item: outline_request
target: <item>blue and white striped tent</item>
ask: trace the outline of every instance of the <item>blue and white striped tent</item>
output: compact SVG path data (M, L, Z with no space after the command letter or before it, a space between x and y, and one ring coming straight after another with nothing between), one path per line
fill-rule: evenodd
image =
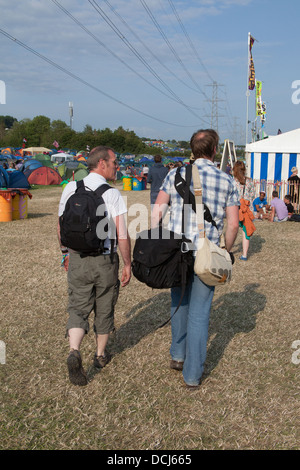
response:
M263 140L251 143L246 145L246 155L247 173L253 180L274 182L282 182L287 180L291 174L291 167L297 167L300 174L300 129L291 131L267 138Z

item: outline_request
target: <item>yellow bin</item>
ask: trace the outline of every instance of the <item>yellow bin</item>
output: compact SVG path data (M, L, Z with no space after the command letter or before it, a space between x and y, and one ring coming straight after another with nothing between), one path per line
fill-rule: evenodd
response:
M1 193L8 193L6 194L0 195L0 222L7 222L12 221L12 197L9 191L1 191Z
M123 180L123 190L127 190L128 191L132 190L132 178L130 177L124 177Z
M12 202L12 220L17 220L27 218L27 209L28 211L27 202L27 195L21 195L17 194L13 197Z

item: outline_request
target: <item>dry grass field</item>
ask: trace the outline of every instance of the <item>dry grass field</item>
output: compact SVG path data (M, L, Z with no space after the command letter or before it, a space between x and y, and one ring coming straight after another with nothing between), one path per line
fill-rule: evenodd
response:
M90 381L87 387L75 387L69 383L66 365L68 343L65 334L67 295L66 273L60 266L61 258L56 236L57 211L61 187L32 189L33 198L28 202L28 219L0 223L1 257L1 287L0 340L6 344L6 364L0 364L1 399L0 404L0 449L53 450L264 450L299 449L299 382L300 364L295 341L300 340L299 315L300 293L300 224L288 222L280 224L259 221L250 245L249 260L245 263L238 259L241 249L241 232L234 246L236 258L233 281L227 286L216 289L211 316L207 361L204 380L200 389L194 393L186 390L180 373L169 370L170 325L158 328L168 318L170 303L168 291L156 291L146 287L133 278L128 287L121 289L115 319L117 331L109 346L114 358L107 367L96 374L92 367L95 344L92 331L85 337L82 349L84 367L88 370ZM138 202L149 206L149 191L121 191L128 200L128 206Z

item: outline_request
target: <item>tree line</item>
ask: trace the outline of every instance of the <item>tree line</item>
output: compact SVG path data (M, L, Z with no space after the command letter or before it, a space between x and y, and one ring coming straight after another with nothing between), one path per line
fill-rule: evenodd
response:
M13 117L9 116L0 116L0 147L22 147L23 143L26 142L26 147L39 147L54 148L55 141L59 144L59 149L67 149L86 150L87 146L91 149L98 145L103 145L111 147L118 153L122 153L141 154L145 153L153 155L158 154L174 156L183 154L175 151L166 153L160 148L150 147L144 142L151 139L138 137L133 131L126 130L121 127L113 131L109 128L94 130L91 125L86 125L82 132L75 131L62 120L51 120L48 117L40 115L30 119L24 119L20 121ZM189 143L181 140L180 146L186 149L185 155L190 156Z

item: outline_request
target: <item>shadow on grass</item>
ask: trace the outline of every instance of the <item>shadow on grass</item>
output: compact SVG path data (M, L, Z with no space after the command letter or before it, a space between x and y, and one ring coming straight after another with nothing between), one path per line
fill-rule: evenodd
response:
M209 335L207 357L204 375L206 378L218 364L222 357L226 348L236 334L251 332L255 327L257 314L265 308L266 302L266 296L257 291L259 284L252 283L245 286L243 291L239 292L231 292L220 297L212 303L210 318ZM159 329L162 324L169 319L170 313L170 292L162 292L153 297L139 303L130 310L127 315L129 319L125 324L121 326L110 340L108 344L108 350L114 355L134 346L144 337ZM88 372L89 380L100 371L91 367Z
M163 323L169 319L170 315L170 292L162 292L141 302L140 302L129 310L126 316L130 319L113 333L109 339L107 348L112 355L120 354L121 352L138 344L142 338L156 331ZM102 369L97 369L93 366L91 366L87 371L88 380L91 381L95 375L99 373Z
M253 234L253 235L250 240L249 252L249 256L251 256L251 254L259 253L262 251L263 245L266 241L266 240L259 235ZM235 257L237 257L242 251L242 242L240 242L236 245L235 245L233 253L234 253Z
M209 337L211 340L208 347L205 371L205 376L208 376L217 365L221 359L226 348L235 335L242 333L248 333L254 329L256 324L256 315L265 308L266 302L266 296L256 291L260 285L253 283L245 286L243 292L231 292L220 297L214 302L212 306L210 318Z
M54 214L52 213L32 213L28 214L27 218L29 219L34 218L39 218L48 216L52 216Z
M116 349L114 352L118 353L137 344L141 339L157 330L163 323L169 319L170 311L170 293L168 292L162 292L137 304L127 313L128 321L117 330L116 335L113 341L112 347Z

